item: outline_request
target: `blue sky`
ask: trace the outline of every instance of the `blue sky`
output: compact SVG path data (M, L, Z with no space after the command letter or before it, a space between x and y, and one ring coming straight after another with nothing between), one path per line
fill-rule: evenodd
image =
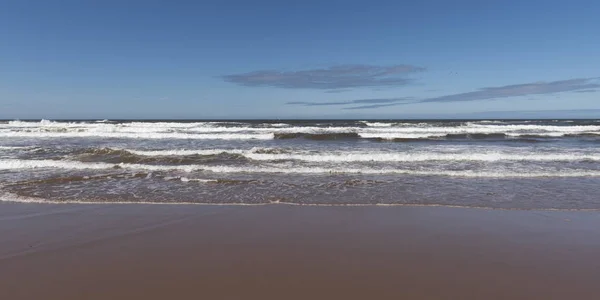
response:
M440 1L224 1L78 1L47 1L5 0L0 3L0 118L376 118L480 116L498 113L519 118L519 111L542 117L574 116L600 117L600 1Z

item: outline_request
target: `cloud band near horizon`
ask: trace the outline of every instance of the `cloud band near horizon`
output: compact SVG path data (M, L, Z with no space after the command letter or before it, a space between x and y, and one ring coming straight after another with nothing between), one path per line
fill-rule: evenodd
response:
M600 78L578 78L574 79L546 82L539 82L492 87L487 87L471 92L446 95L418 100L412 102L390 101L392 103L382 104L386 102L382 101L375 104L344 108L345 109L370 109L390 106L410 104L431 103L439 103L473 101L488 100L524 96L546 94L552 94L564 92L593 93L597 91L596 88L600 88L600 84L596 81ZM351 100L352 104L359 103L360 100ZM377 99L381 101L386 99ZM362 99L363 101L369 99Z
M355 88L368 87L382 87L403 86L412 82L412 80L406 76L413 73L425 71L425 68L411 65L404 64L384 66L347 64L345 65L339 65L326 68L292 71L261 70L246 73L226 75L221 77L225 81L243 86L256 87L271 87L293 89L320 89L331 90Z

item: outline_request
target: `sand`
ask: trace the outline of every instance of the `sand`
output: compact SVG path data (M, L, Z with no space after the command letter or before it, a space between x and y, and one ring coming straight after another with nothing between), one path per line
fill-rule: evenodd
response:
M159 205L57 205L2 203L0 207L0 299L600 299L600 212L513 211L434 207L312 207L280 205L248 206Z

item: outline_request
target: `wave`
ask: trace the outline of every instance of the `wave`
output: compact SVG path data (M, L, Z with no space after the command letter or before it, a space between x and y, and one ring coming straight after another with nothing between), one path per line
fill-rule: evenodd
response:
M267 127L288 127L292 125L285 123L265 123L263 124L262 125L262 126Z
M230 149L213 149L191 150L143 150L121 149L134 154L148 156L179 156L202 155L215 155L223 153L240 154L244 154L252 150ZM263 150L268 152L268 149Z
M179 156L202 155L215 155L225 153L234 154L245 155L253 153L258 154L281 154L290 153L294 150L289 149L279 148L261 148L255 147L255 148L244 150L246 149L210 149L188 150L184 149L180 150L173 149L169 150L142 150L124 149L120 149L134 154L146 156Z
M507 135L503 133L468 133L464 134L448 134L444 137L447 139L503 139L507 137Z
M216 179L210 179L194 178L190 178L183 176L175 176L173 177L165 177L164 179L169 181L172 180L178 180L182 182L191 182L210 183L217 183L220 181Z
M195 153L184 155L160 155L146 156L134 153L135 152L122 149L100 148L93 148L77 151L74 159L78 161L87 162L102 162L118 164L120 163L143 164L151 164L182 165L197 164L217 162L245 161L248 159L239 153L208 151L204 153Z
M26 121L16 120L9 121L7 124L11 126L21 127L28 126L38 126L50 124L55 122L43 119L41 121L37 122Z
M379 122L373 122L363 121L359 121L359 123L361 123L369 127L390 127L394 126L395 123Z
M447 134L441 133L434 134L426 133L397 133L389 132L391 133L374 132L369 133L359 133L359 137L367 139L386 140L399 140L403 139L408 140L415 140L424 139L439 138L443 137Z
M330 133L303 133L295 132L293 133L275 133L274 136L275 139L291 139L302 138L312 140L330 140L351 139L356 139L360 138L360 135L354 132Z
M502 133L456 133L452 134L440 133L404 133L400 134L396 133L361 133L359 134L362 138L383 141L407 142L423 140L421 141L457 140L479 140L490 139L488 140L506 139L509 135Z
M253 132L245 133L223 133L205 134L183 133L179 132L169 133L143 133L121 132L83 132L48 131L44 132L0 132L0 137L13 138L98 138L125 139L160 139L183 140L273 140L298 139L300 138L312 140L333 140L362 139L397 141L430 140L438 140L443 139L450 140L467 139L471 140L484 139L509 139L522 138L527 139L557 137L600 137L600 133L587 133L575 134L553 133L527 134L501 133L457 133L453 134L441 133L405 133L383 132L329 132L323 131L318 133L296 132L266 133L257 133Z
M482 161L487 162L510 161L600 161L600 155L584 155L562 154L547 154L541 155L537 154L529 155L500 154L496 153L468 154L387 154L381 153L377 154L367 153L350 153L348 154L333 155L321 154L310 155L294 154L285 154L281 155L273 154L249 154L245 156L254 160L296 160L312 162L414 162L437 161Z
M374 122L360 121L356 123L337 123L333 122L328 124L310 123L297 124L283 123L260 123L256 124L245 122L141 122L113 123L116 121L70 122L63 122L43 120L39 122L21 121L10 121L5 124L0 124L0 127L16 129L60 127L68 129L73 128L81 128L106 132L136 130L148 130L152 132L171 129L187 129L200 131L213 132L218 130L235 132L244 130L261 131L278 130L282 131L291 130L303 132L321 130L331 131L340 130L379 130L397 132L433 132L458 133L472 133L479 132L483 133L500 132L546 132L580 132L584 131L593 132L600 132L600 126L596 123L581 125L570 123L560 125L556 124L516 124L496 123L501 121L457 122L431 122L409 123L387 122ZM358 126L359 123L368 127Z
M3 150L9 150L7 151L14 150L29 150L37 148L38 147L32 146L0 146L0 151Z
M199 134L177 133L134 133L112 132L0 132L0 137L42 138L104 138L127 139L179 139L202 140L266 140L273 139L273 134L267 133L262 134L258 133L250 134L236 134L232 133L216 134Z
M401 142L420 141L418 140L427 141L454 140L502 140L513 141L534 142L538 142L543 139L565 137L600 137L600 133L584 132L582 133L572 134L556 132L549 132L547 133L538 133L534 134L522 133L454 133L450 134L442 133L420 134L416 133L401 134L397 133L359 133L360 137L368 139L383 141L392 141Z
M311 167L290 167L286 165L262 167L257 166L193 165L181 165L175 166L131 164L87 163L71 161L41 160L0 160L0 170L34 169L43 168L85 170L90 169L121 169L155 171L209 172L218 173L249 173L314 174L373 174L390 175L394 174L420 176L440 176L480 178L523 178L546 177L600 177L600 171L592 170L561 170L561 172L551 171L539 171L527 170L515 171L499 170L492 172L487 171L469 170L456 171L452 170L432 170L428 171L418 170L380 168L333 168Z
M495 120L479 120L481 121L471 122L469 123L476 124L501 124L505 123L505 121Z
M121 178L148 178L148 173L108 173L110 174L87 175L86 176L80 175L75 175L55 177L22 181L17 182L9 184L9 186L37 185L44 184L60 184L94 180L108 179Z
M461 122L434 122L418 123L372 122L367 121L323 124L313 123L290 124L286 123L194 122L131 122L127 123L71 122L44 121L38 122L11 121L0 125L0 137L45 138L93 138L152 139L185 139L244 140L294 139L299 138L318 140L353 139L361 138L379 140L405 141L427 139L497 139L565 137L600 137L600 125L576 125L576 123L559 123L562 125L545 125L525 123L517 124L493 123L497 121Z
M476 129L484 129L500 131L546 131L569 132L594 131L600 131L600 126L596 125L546 125L524 124L517 124L495 125L484 124L468 123L466 127Z
M15 182L5 186L24 186L48 184L60 184L109 179L122 179L143 178L147 179L152 178L161 178L167 181L173 181L207 183L212 183L229 185L257 183L258 180L221 179L191 178L183 176L165 176L159 173L145 172L124 172L119 173L114 173L91 175L71 175L21 181Z
M208 150L156 150L152 151L126 150L139 155L146 156L162 156L173 155L177 156L198 155L210 155L228 153L239 155L249 159L262 161L295 160L311 162L410 162L437 161L485 161L489 162L504 161L600 161L600 153L596 154L582 153L522 153L482 152L452 153L418 152L412 153L408 152L396 153L391 152L339 151L333 151L322 153L317 153L305 151L297 151L293 152L286 149L279 149L275 148L271 149L257 148L258 149L242 150L212 149Z
M574 134L566 134L563 136L570 137L600 137L600 132L582 132L584 133Z
M48 168L71 169L77 170L96 169L111 169L118 168L118 166L114 164L102 163L84 163L73 161L44 160L28 160L8 159L0 160L0 170L10 170L29 169Z

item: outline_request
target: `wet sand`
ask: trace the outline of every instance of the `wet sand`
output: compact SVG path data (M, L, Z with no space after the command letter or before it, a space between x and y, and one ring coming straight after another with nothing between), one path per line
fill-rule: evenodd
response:
M511 211L433 207L304 207L283 205L251 206L153 205L53 205L2 203L0 207L0 299L600 299L600 212Z

